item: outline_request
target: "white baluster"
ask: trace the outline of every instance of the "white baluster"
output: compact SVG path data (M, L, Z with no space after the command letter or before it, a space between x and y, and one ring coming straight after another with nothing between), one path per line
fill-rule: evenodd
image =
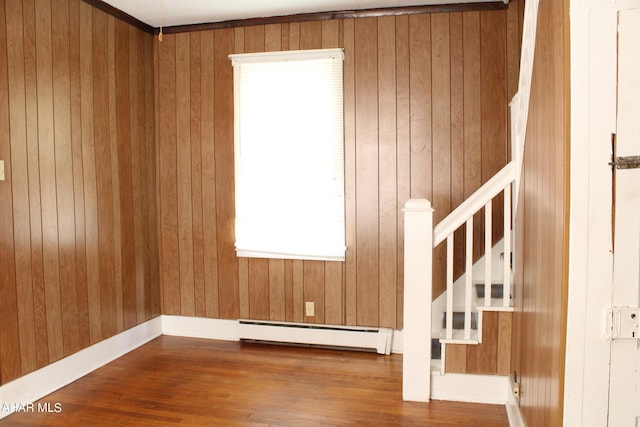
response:
M473 242L473 216L466 221L466 247L465 290L465 321L464 338L468 340L471 339L471 308L472 286Z
M454 235L451 234L447 236L446 246L447 250L446 282L447 293L446 298L446 339L452 339L453 335L453 291L454 293L453 285L453 275Z
M491 297L492 275L492 201L490 200L485 206L485 269L484 290L485 288L484 306L488 307L492 305Z
M509 184L504 191L504 235L503 280L503 306L506 307L510 306L510 300L509 300L511 284L511 207L511 187Z

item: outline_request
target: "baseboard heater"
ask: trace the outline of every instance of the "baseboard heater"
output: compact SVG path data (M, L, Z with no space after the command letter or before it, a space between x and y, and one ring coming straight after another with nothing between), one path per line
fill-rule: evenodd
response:
M240 340L289 344L294 345L302 345L375 351L379 354L391 354L393 330L388 328L374 328L283 322L260 321L240 319L238 328Z

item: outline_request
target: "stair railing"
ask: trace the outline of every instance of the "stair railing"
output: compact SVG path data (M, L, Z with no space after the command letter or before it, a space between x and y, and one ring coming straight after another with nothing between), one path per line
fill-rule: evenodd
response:
M491 306L492 208L492 201L500 192L504 192L504 239L503 276L504 282L502 308L508 308L511 280L512 215L516 220L519 185L524 156L524 151L537 26L538 0L527 0L525 4L518 88L517 94L510 104L511 121L512 161L433 229L433 234L424 231L433 221L433 212L429 201L424 199L408 200L405 211L405 273L407 269L407 262L428 263L421 268L414 266L410 268L413 274L405 275L404 294L403 400L410 400L427 402L430 398L430 359L431 301L424 301L426 295L431 295L432 249L427 258L416 259L413 254L423 254L425 246L434 247L447 240L447 293L446 336L453 341L453 236L455 231L464 224L466 228L465 327L462 342L470 343L471 334L471 313L473 254L473 216L481 210L485 209L485 253L484 306ZM418 238L406 238L414 233L417 224L425 240L421 242Z
M511 268L510 261L512 228L511 219L511 195L512 185L515 181L515 163L510 162L466 200L453 211L434 228L433 243L434 248L446 240L446 326L444 339L450 342L465 342L472 341L473 259L474 216L484 209L485 216L484 251L484 308L495 307L492 298L492 268L493 264L492 253L493 244L492 239L492 221L493 199L502 192L504 196L503 213L503 228L504 254L502 262L503 288L502 308L510 307ZM464 291L464 328L462 336L454 336L453 323L454 301L453 297L454 273L454 233L464 225L466 232L465 268L464 273L465 282Z

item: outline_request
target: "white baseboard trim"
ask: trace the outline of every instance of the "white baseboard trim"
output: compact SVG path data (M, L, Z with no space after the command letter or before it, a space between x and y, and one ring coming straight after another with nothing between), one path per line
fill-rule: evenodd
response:
M509 385L509 378L505 376L489 375L459 374L450 373L442 375L438 372L433 372L431 379L431 399L489 404L499 404L504 405L507 401L507 388Z
M515 395L511 381L509 381L507 392L507 396L506 409L510 427L526 427L520 408Z
M22 405L34 402L63 387L116 359L163 334L161 317L157 317L105 340L77 352L60 360L10 382L0 386L0 420L12 413Z
M226 341L239 341L238 320L217 319L169 315L162 315L162 333L165 335L185 337L210 339Z

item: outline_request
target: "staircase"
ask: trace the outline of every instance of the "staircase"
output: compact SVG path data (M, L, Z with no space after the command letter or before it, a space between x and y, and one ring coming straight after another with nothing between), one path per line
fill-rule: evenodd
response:
M446 344L478 345L482 342L483 330L482 325L483 313L490 311L513 311L513 294L518 291L512 285L513 269L511 252L515 244L512 224L517 221L517 203L528 113L537 24L538 0L530 0L525 5L518 91L510 104L512 160L500 171L438 224L433 228L433 210L429 201L424 199L410 199L405 206L405 272L404 295L403 400L427 402L430 396L432 357L440 361L440 371L446 375L442 358L446 356ZM446 245L446 291L432 303L432 262L434 249L442 244ZM465 230L464 274L459 278L454 278L454 263L462 260L454 260L454 233L461 228ZM484 249L482 259L473 260L474 217L484 211ZM503 224L494 224L492 219L495 200L499 193L503 195ZM493 227L501 227L502 241L493 245Z
M403 395L404 400L427 401L429 397L431 369L439 365L431 361L433 357L440 358L440 371L445 375L446 344L478 345L482 342L482 321L484 313L490 311L513 311L512 267L511 252L513 245L511 194L516 181L515 162L510 162L436 226L432 227L433 211L428 200L410 200L405 207L405 267ZM432 303L432 266L433 250L442 244L446 246L446 291ZM454 234L461 229L465 230L464 259L456 262L464 262L464 272L460 278L454 279ZM484 213L484 231L482 235L484 250L481 258L474 261L474 217ZM504 238L494 246L493 237L493 211L498 195L502 195L502 222L499 234Z

